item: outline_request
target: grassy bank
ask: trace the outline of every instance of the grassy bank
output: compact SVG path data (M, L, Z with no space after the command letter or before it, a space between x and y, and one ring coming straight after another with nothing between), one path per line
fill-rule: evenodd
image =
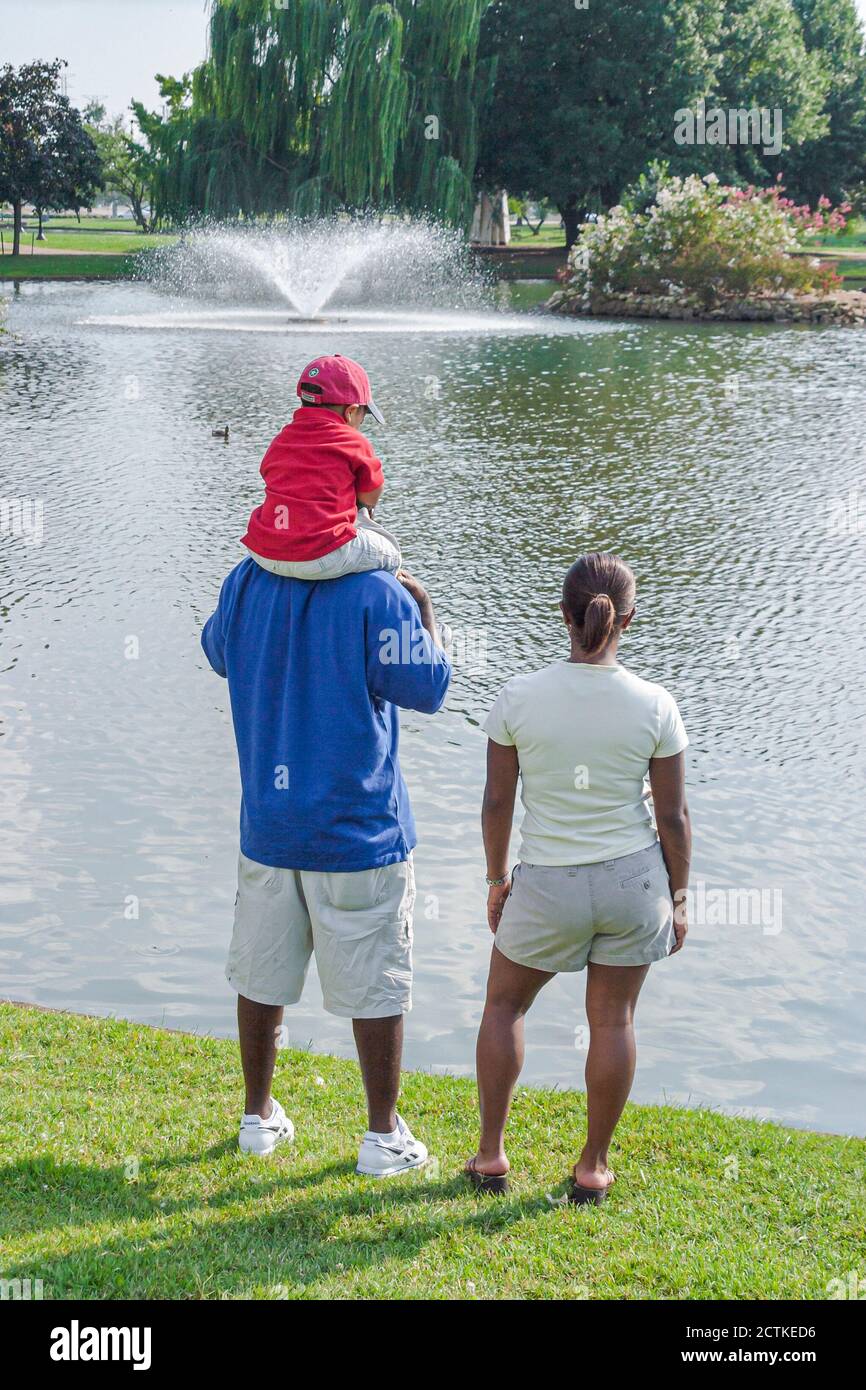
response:
M71 228L62 228L52 225L46 232L44 241L35 243L37 255L54 251L89 252L112 252L131 253L175 242L177 237L143 233L131 230L94 230ZM22 239L22 245L29 254L31 246L31 237L29 232Z
M0 280L61 279L77 280L126 278L132 274L136 259L136 254L94 254L84 253L74 255L28 254L16 256L9 254L0 257Z
M862 1267L866 1193L863 1181L866 1142L789 1130L701 1111L629 1106L612 1156L618 1187L604 1208L559 1206L569 1161L575 1156L585 1105L581 1094L521 1089L516 1101L511 1150L515 1186L505 1199L475 1198L458 1171L473 1142L477 1110L471 1081L407 1073L401 1109L435 1158L430 1170L379 1183L353 1175L356 1147L364 1123L357 1070L353 1063L291 1050L280 1053L275 1091L296 1123L296 1143L270 1160L242 1160L234 1147L241 1089L234 1043L0 1004L4 1083L0 1105L0 1181L3 1187L0 1278L43 1279L45 1298L460 1298L676 1299L825 1298L828 1281Z
M511 244L523 247L565 247L565 230L557 225L545 224L537 233L533 233L532 228L526 225L519 226L511 225Z

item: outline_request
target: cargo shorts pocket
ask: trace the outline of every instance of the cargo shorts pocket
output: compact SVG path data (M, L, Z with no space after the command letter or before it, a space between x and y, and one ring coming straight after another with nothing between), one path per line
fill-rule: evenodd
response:
M325 1007L331 1013L358 1018L382 1017L409 1009L411 1000L412 911L415 893L412 860L354 874L319 874L306 890L313 924L315 954ZM305 875L305 887L312 875Z

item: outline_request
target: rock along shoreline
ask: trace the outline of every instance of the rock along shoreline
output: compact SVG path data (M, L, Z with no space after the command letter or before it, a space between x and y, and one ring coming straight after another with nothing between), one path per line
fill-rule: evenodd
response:
M704 322L744 322L799 323L839 326L866 326L866 293L859 291L838 291L832 294L777 295L758 295L727 300L708 309L691 296L655 295L627 292L597 295L586 301L565 288L554 293L544 306L550 312L577 316L643 318Z

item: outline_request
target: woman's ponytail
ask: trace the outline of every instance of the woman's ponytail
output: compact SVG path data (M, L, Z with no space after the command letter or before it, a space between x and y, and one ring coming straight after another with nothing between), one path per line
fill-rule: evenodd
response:
M636 585L634 575L629 566L616 555L597 552L581 556L567 573L563 588L563 607L576 634L581 650L589 657L605 649L634 606Z
M594 595L585 610L583 626L580 636L580 646L587 655L592 655L604 649L610 641L615 625L616 615L613 603L609 595L600 593Z

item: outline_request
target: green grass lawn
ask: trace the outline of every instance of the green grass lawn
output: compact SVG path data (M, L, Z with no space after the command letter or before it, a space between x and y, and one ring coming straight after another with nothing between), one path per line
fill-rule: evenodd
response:
M82 228L92 230L107 229L111 231L127 228L133 231L138 229L132 217L114 219L107 217L81 215L80 220L73 215L48 214L44 219L44 227L47 232L55 228ZM24 219L28 229L33 229L38 225L34 216L28 212ZM7 212L5 216L0 217L5 228L11 225L11 214Z
M822 254L828 260L835 260L835 267L838 273L844 277L843 289L861 289L866 278L866 219L856 218L849 226L847 233L841 235L817 237L812 240L811 249Z
M120 220L82 217L80 224L74 217L52 218L44 223L45 241L35 241L36 250L74 251L79 253L100 252L127 254L176 241L177 235L149 234L142 233L131 219ZM29 255L32 238L37 230L36 225L28 223L22 232L21 250ZM2 219L3 237L7 253L12 245L12 230L11 219Z
M629 1106L611 1157L619 1178L615 1192L601 1209L562 1206L566 1174L580 1144L585 1099L579 1093L521 1088L515 1104L512 1134L513 1193L502 1199L475 1197L459 1174L477 1132L475 1090L470 1080L407 1073L400 1110L431 1151L431 1167L384 1181L356 1177L353 1170L364 1118L357 1067L349 1062L292 1050L280 1053L275 1091L296 1123L296 1142L270 1159L242 1159L235 1145L242 1096L237 1047L231 1042L0 1004L4 1083L0 1105L0 1278L42 1279L45 1298L470 1299L733 1299L826 1298L828 1281L863 1267L866 1142L785 1129L698 1110Z
M35 242L37 251L73 251L77 253L98 252L129 253L174 242L177 237L147 234L135 231L82 231L64 230L51 227L46 230L46 236L43 242ZM31 235L28 231L22 238L22 249L29 254L31 246ZM4 229L4 237L8 251L11 241Z
M131 254L119 254L101 255L86 254L73 256L61 255L22 255L15 257L8 255L0 256L0 280L41 279L65 279L122 278L132 274L136 257Z
M527 226L516 226L512 224L511 229L511 244L522 247L538 247L565 246L565 232L557 225L546 225L541 228L537 235L533 235L531 228Z
M846 247L841 239L838 243L828 239L822 242L816 242L806 251L795 254L818 256L825 264L830 264L843 279L842 288L846 290L861 289L866 278L866 256L862 245L850 245Z
M866 246L866 218L856 217L849 221L845 232L839 234L817 237L813 239L816 245L835 248L840 250L861 248Z
M842 253L863 254L863 249L866 245L866 219L855 219L851 232L846 235L842 235L814 238L812 243L816 248L829 249ZM527 226L511 226L511 244L521 246L565 246L565 233L558 225L550 224L541 228L537 236L533 235L531 228Z

